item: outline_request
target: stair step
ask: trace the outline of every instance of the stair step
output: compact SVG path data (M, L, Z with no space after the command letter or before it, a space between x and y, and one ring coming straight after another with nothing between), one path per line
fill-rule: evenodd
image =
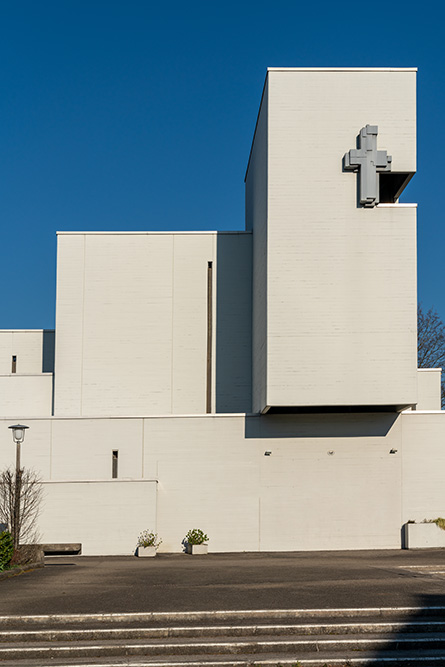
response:
M445 653L440 654L433 651L426 653L418 653L414 652L395 654L366 652L362 654L346 653L340 656L332 657L321 656L316 653L308 653L303 657L295 655L289 656L265 654L228 656L203 657L198 655L182 656L176 659L166 658L158 658L150 659L146 657L137 658L129 657L102 659L98 658L88 659L79 659L64 657L63 661L55 659L46 662L41 659L2 661L2 667L124 667L276 667L385 667L412 667L443 667L445 663Z
M423 634L436 632L445 632L445 622L439 621L420 621L407 624L402 622L384 623L357 623L262 625L238 625L165 627L107 628L61 629L21 630L0 631L0 648L2 643L21 642L41 642L46 641L56 642L65 641L96 640L165 638L226 637L271 636L297 635L304 636L374 634L383 634L390 635L394 633L412 634L410 633Z
M234 623L238 621L249 622L256 620L268 621L277 620L294 622L298 619L315 619L328 622L333 618L361 618L369 620L380 618L390 618L401 621L407 618L440 617L445 620L445 606L432 606L422 608L410 607L358 608L302 609L200 611L186 612L155 612L84 614L50 615L0 616L0 627L9 627L13 625L35 625L39 627L46 625L82 625L89 624L144 623L165 625L174 623L189 624L198 622L211 623L230 622Z
M42 642L36 647L22 644L4 645L0 648L0 660L34 658L49 659L59 657L133 656L152 656L219 655L258 654L279 653L300 656L312 651L324 655L341 652L384 651L389 653L397 651L443 650L445 657L445 636L395 638L391 636L386 637L346 638L342 636L333 639L306 639L284 638L279 641L250 639L241 641L219 641L183 642L179 640L166 642L124 642L116 640L111 640L104 643L81 641L67 645Z
M268 610L124 614L98 614L58 616L0 617L0 662L3 667L89 667L279 667L329 667L399 665L422 667L445 666L445 607L414 608L319 610Z

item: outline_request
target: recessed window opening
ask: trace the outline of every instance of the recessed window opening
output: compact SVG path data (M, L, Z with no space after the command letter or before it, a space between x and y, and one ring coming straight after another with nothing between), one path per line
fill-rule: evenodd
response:
M118 476L118 450L112 450L112 478L117 480Z
M17 363L17 357L16 355L12 355L12 360L11 373L16 373Z
M379 174L379 199L380 203L395 203L411 179L414 174L411 173L383 172Z

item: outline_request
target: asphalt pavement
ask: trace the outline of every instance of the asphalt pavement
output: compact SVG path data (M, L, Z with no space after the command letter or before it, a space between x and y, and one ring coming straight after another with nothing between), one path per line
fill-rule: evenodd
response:
M180 554L159 554L154 558L118 557L46 557L44 567L0 581L0 615L190 611L262 609L328 609L332 608L445 606L445 549L410 550L210 554L203 556Z

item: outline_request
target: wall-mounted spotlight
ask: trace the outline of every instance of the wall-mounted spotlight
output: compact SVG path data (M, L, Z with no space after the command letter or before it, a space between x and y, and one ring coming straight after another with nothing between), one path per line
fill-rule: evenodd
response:
M394 454L397 453L398 450L393 448L389 451L390 454Z
M265 456L271 456L272 452L273 451L266 450L264 453Z

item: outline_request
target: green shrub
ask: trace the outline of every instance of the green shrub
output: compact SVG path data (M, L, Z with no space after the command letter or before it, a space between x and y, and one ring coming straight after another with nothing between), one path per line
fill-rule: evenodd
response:
M158 538L157 533L150 532L149 530L145 530L139 535L137 545L139 547L148 547L153 546L157 548L162 543L162 539Z
M443 517L439 517L436 519L424 520L424 523L434 523L440 528L443 530L445 530L445 520Z
M0 571L9 569L13 555L14 550L12 537L9 531L4 531L0 533Z
M203 544L208 541L208 537L202 530L198 529L193 529L188 531L185 538L186 542L191 545L198 545Z

